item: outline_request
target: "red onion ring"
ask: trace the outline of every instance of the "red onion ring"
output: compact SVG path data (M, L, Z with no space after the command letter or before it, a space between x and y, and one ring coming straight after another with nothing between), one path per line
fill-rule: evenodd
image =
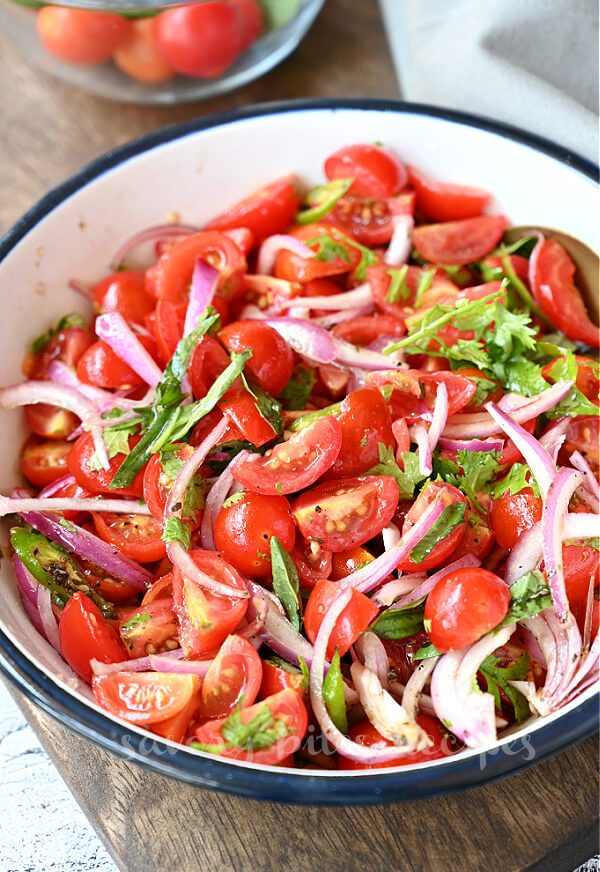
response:
M37 608L45 637L55 650L60 653L60 644L57 621L53 611L51 595L49 590L42 584L38 584L37 591Z
M476 439L461 440L457 439L451 439L441 436L438 442L440 448L455 452L462 450L475 451L479 452L488 451L495 451L502 452L504 445L504 440L489 438L484 440Z
M354 644L354 649L360 662L368 669L375 673L381 685L384 689L388 689L389 659L384 646L380 638L374 632L366 631L358 638Z
M433 657L419 662L406 684L402 698L402 705L405 710L410 721L415 723L423 690L433 671L440 657Z
M595 497L597 501L600 501L600 486L588 462L579 451L576 451L571 454L569 459L572 466L584 474L586 487L590 494Z
M40 499L51 497L59 490L64 487L76 484L76 479L70 474L62 477L54 481L45 487L39 492L38 497Z
M565 468L560 468L556 474L548 489L546 499L543 506L541 523L542 531L542 544L545 567L545 571L556 612L561 621L565 621L569 611L569 604L566 592L562 556L562 546L564 519L568 511L569 502L573 494L583 479L583 474L579 472Z
M432 457L428 435L427 431L423 425L418 424L409 428L409 434L412 442L417 443L417 450L419 461L419 467L420 473L424 476L429 476L432 472Z
M421 600L431 592L439 581L447 575L459 569L467 567L476 567L480 566L480 560L471 554L468 554L451 563L426 579L423 583L416 587L410 592L403 596L394 604L394 608L403 608L409 605L413 605Z
M311 309L327 310L334 311L348 309L352 309L368 305L373 305L373 299L370 284L366 282L353 289L342 293L329 296L301 297L294 298L296 303L302 301L305 305Z
M252 452L243 450L228 464L213 484L206 498L201 527L201 541L203 549L217 551L214 540L214 526L219 512L229 493L230 489L235 482L233 471L237 465L255 456Z
M200 228L195 226L176 223L153 226L145 229L135 234L126 240L113 255L110 266L113 271L117 271L127 256L136 248L145 243L150 243L164 241L188 236L193 234L199 232Z
M0 517L10 513L47 512L79 511L121 513L150 515L149 510L146 505L136 501L120 500L116 499L63 497L51 498L10 498L0 495Z
M93 673L98 676L114 674L122 671L135 672L153 671L150 660L151 656L158 656L162 659L171 659L176 660L184 657L184 653L182 649L176 649L160 655L146 655L142 657L129 660L110 663L105 663L95 658L90 659L90 665Z

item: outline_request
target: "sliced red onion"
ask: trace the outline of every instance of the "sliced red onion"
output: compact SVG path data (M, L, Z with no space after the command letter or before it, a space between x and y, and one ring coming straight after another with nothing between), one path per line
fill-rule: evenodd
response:
M281 616L286 617L286 613L280 600L273 591L265 588L261 585L249 578L245 578L245 582L250 593L253 599L255 598L267 601ZM250 615L253 615L253 610L252 599L249 604Z
M298 239L289 235L277 234L267 238L262 244L258 252L257 265L257 273L263 275L267 275L271 273L275 265L278 254L282 251L288 251L304 259L311 259L316 257L316 252L307 246Z
M428 435L427 431L423 425L418 424L409 428L409 434L412 442L416 442L419 461L419 467L420 473L424 476L429 476L432 472L432 457Z
M355 643L354 647L360 662L368 669L375 673L381 685L384 689L388 689L389 659L382 641L375 633L368 631L359 636Z
M48 376L53 382L75 388L79 392L91 400L99 402L105 400L114 399L114 393L90 385L86 385L78 379L74 370L62 361L56 360L52 360L48 367Z
M335 341L324 328L305 320L290 318L279 318L264 321L279 333L296 352L318 363L327 364L331 363L335 360L337 352Z
M460 413L450 417L444 431L444 437L460 439L481 438L495 435L503 429L488 413ZM538 395L528 399L526 403L510 413L511 421L522 424L529 421L552 408L568 395L573 385L573 381L560 381Z
M423 713L436 717L435 711L431 697L427 694L421 693L419 700L419 708ZM402 703L405 690L405 685L398 681L390 682L389 692ZM504 721L504 726L507 724Z
M207 306L211 304L218 284L219 272L202 259L198 258L193 271L190 296L186 314L183 336L187 336L197 325Z
M542 541L545 570L554 605L558 616L562 621L566 620L569 609L569 605L565 587L562 553L562 538L564 519L568 511L569 502L574 492L583 479L583 474L579 472L565 468L560 468L556 474L548 489L542 512Z
M562 705L564 705L593 685L597 683L600 677L599 662L600 664L600 634L597 634L588 652L583 655L576 671L569 684L565 690L562 699Z
M412 248L412 235L414 227L414 220L412 215L403 214L392 217L393 229L392 236L387 249L384 255L384 263L391 266L401 266L408 261Z
M218 444L229 423L224 416L208 434L184 464L175 480L167 498L165 510L165 519L172 517L180 517L186 492L194 476L212 448Z
M237 465L252 458L255 454L244 450L239 453L224 469L213 484L206 498L201 527L201 540L203 549L217 551L214 540L214 525L218 514L229 493L230 489L235 482L233 472Z
M115 271L122 265L126 257L142 244L153 243L185 237L193 234L199 232L200 228L190 225L175 223L149 227L133 235L124 242L114 254L110 265L112 270Z
M445 384L442 381L437 388L436 398L433 411L432 419L428 434L429 452L433 452L437 445L446 424L448 416L448 392Z
M402 705L411 723L415 723L419 707L420 700L423 690L433 671L440 657L433 657L419 662L409 679L405 687L402 699Z
M207 660L201 661L176 659L161 655L149 655L148 660L151 669L157 672L168 673L191 674L201 677L205 677L214 660Z
M178 540L171 540L167 546L167 555L171 561L178 569L185 578L197 584L204 589L215 595L232 598L248 598L248 591L231 587L214 579L199 568Z
M547 666L544 654L541 649L536 638L525 626L523 622L519 623L520 636L523 641L524 648L530 655L534 659L543 667L547 670Z
M79 556L102 568L113 577L143 591L154 579L153 575L134 560L89 531L70 522L63 522L43 513L32 511L19 513L23 519L42 534L65 547L69 552Z
M546 450L534 436L529 433L494 404L490 402L485 404L485 408L491 416L513 442L518 451L522 454L526 462L529 466L532 474L539 487L543 499L545 499L556 472L556 465Z
M569 685L575 673L581 657L581 636L577 622L571 612L568 613L567 618L563 621L559 619L552 609L548 609L543 613L546 621L555 638L557 647L557 655L556 668L553 675L547 675L543 691L553 707L559 707L565 690Z
M60 644L57 621L53 611L51 595L49 590L42 584L38 584L37 593L37 607L40 619L46 638L53 648L60 653Z
M109 345L118 357L130 366L148 385L155 388L162 379L162 371L142 344L119 312L110 312L96 317L95 328L97 336Z
M416 587L410 592L400 598L394 605L394 607L401 608L417 603L430 593L441 579L447 575L459 569L467 567L476 567L480 565L479 559L471 554L467 554L443 568L428 578L421 584Z
M565 416L553 424L546 433L541 436L539 441L543 448L547 451L553 462L556 465L560 449L565 439L566 432L571 422L571 418Z
M251 640L259 634L264 627L269 607L269 605L265 600L258 597L252 597L249 603L246 618L252 618L243 628L238 627L235 632L239 635Z
M176 649L160 655L146 655L142 657L129 660L110 663L105 663L95 658L90 659L90 666L94 675L100 676L113 674L124 671L129 672L135 672L154 671L151 665L151 656L159 656L161 660L170 659L176 660L184 657L184 653L182 649Z
M347 394L351 392L366 387L366 374L364 370L353 367L348 367L348 381L346 389Z
M592 636L592 632L594 597L594 584L595 580L593 576L591 576L588 588L588 593L586 602L586 606L584 622L584 630L582 636L582 650L588 650Z
M600 486L589 464L582 454L578 451L576 451L571 454L569 459L572 466L581 472L585 475L585 484L588 491L598 500L600 500Z
M469 747L481 747L489 745L496 741L496 731L494 697L489 693L481 691L478 686L476 676L482 662L499 647L506 643L515 629L515 625L509 625L489 634L465 649L443 655L436 664L431 681L431 694L437 717L446 725L448 729Z
M386 551L390 550L394 546L398 544L401 538L400 532L398 528L395 524L391 523L383 529L382 534L384 549Z
M440 448L457 453L460 450L474 451L478 452L491 451L495 451L502 452L504 445L504 439L499 439L489 438L484 440L478 439L467 439L463 440L446 438L442 436L438 442Z
M12 561L17 582L17 588L20 601L25 612L36 630L42 635L44 635L44 628L40 617L37 605L37 594L38 582L15 554L13 554Z
M296 301L302 301L313 310L315 309L331 311L346 310L369 305L373 305L372 291L368 282L366 282L349 291L329 296L301 297L296 299Z
M272 604L268 601L268 609L263 628L259 631L259 635L270 649L288 661L298 666L300 665L299 657L302 657L309 666L314 656L313 647L301 634L297 632L287 618L283 617Z
M0 495L0 517L10 513L47 512L79 511L121 513L150 515L149 509L146 505L137 501L112 499L94 498L61 497L40 499L36 498L10 498Z
M338 363L370 371L377 371L395 369L390 358L378 352L366 348L358 347L344 340L335 337L333 341L336 351L335 358Z
M352 319L358 317L371 314L373 311L373 304L368 304L348 309L342 309L336 312L330 314L317 317L311 319L312 323L316 324L325 328L331 327L335 325ZM390 344L393 340L386 339L386 344ZM383 350L380 348L374 350Z
M66 475L49 484L40 491L37 498L47 498L52 496L62 488L75 484L76 484L76 479L71 475Z
M393 580L383 585L371 596L371 600L379 606L391 606L398 598L411 592L428 579L425 574L409 574Z

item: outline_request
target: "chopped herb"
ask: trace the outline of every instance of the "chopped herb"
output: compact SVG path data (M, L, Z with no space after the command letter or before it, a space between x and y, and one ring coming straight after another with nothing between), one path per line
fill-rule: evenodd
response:
M391 607L378 616L368 629L382 638L396 640L412 636L423 628L424 609L422 603L401 608Z
M565 540L563 544L566 546L589 547L595 550L600 551L600 537L590 537L592 538L580 539L575 539Z
M272 577L273 590L279 598L293 627L299 631L301 626L299 603L299 581L296 568L289 555L282 546L277 537L272 536L270 545L271 551Z
M427 642L422 645L413 656L413 661L417 661L426 659L430 659L434 657L440 656L442 653L431 642Z
M510 588L511 600L508 611L501 625L506 626L533 616L546 609L552 607L552 597L545 577L541 571L534 570L528 572L516 581Z
M120 454L128 455L130 450L129 443L129 436L136 432L139 423L135 422L128 425L127 428L114 428L109 426L104 428L103 433L103 439L106 447L108 458L111 459ZM94 452L87 461L88 468L93 471L99 470L103 468L96 452Z
M404 470L401 470L395 459L393 449L380 441L378 445L379 463L370 469L367 474L372 475L388 475L393 477L397 482L401 498L412 497L417 486L428 477L420 472L418 453L414 452L403 452L401 456L403 461Z
M512 497L527 488L531 488L535 496L539 497L540 493L539 488L535 479L531 473L530 467L526 464L516 462L511 466L507 475L495 484L492 490L493 497L496 499L509 490Z
M291 378L286 387L280 395L279 400L286 409L293 411L298 411L304 409L316 382L316 377L314 368L300 364L295 367Z
M242 709L243 696L239 701L237 707L222 724L220 730L225 743L217 745L205 745L196 741L192 742L193 748L211 753L220 754L227 748L238 748L250 752L268 748L281 739L293 734L294 730L293 726L287 726L285 718L281 717L276 720L270 710L266 701L258 710L255 716L245 723L242 717L246 710Z
M502 704L500 690L507 696L513 706L517 723L519 723L529 716L529 708L526 698L508 682L510 681L526 679L529 670L530 660L529 654L524 652L516 663L506 667L497 667L501 659L492 654L487 657L481 665L479 671L486 680L487 691L493 695L496 711L502 712Z
M400 268L387 270L387 274L391 279L389 287L385 298L387 303L394 304L408 300L411 292L406 283L406 279L409 267L405 265Z
M242 373L241 378L244 385L255 401L256 406L261 416L270 425L273 430L275 435L279 435L283 431L284 425L281 413L281 406L279 402L254 381L251 387L246 376Z
M223 508L227 508L240 502L244 500L246 493L243 491L239 491L233 494L225 500L223 504Z
M161 538L168 543L172 541L177 541L183 546L186 551L189 551L191 539L191 529L189 524L176 517L173 517L166 520Z
M410 559L416 563L421 563L433 550L440 541L446 538L457 527L465 522L467 506L461 502L454 502L444 508L441 514L429 530L413 548L410 553Z
M277 482L276 484L276 488L277 492L281 497L282 494L282 486L280 482Z
M142 625L146 623L152 619L152 615L148 613L144 613L140 614L135 614L127 621L122 625L123 629L129 628L138 625Z
M75 525L68 521L66 518L62 517L59 521L59 525L72 532L76 532L76 528Z
M344 734L348 732L348 724L344 690L344 684L340 667L340 659L339 650L336 648L331 664L323 683L323 698L330 716L337 729Z
M435 273L435 269L428 269L430 270L425 270L420 279L415 296L414 307L417 309L421 308L423 295L429 290L432 284Z
M315 237L307 241L306 244L309 247L319 244L319 249L314 259L322 262L331 262L340 259L346 263L351 263L351 259L346 247L342 244L337 242L325 234Z
M474 451L459 449L458 454L458 464L451 461L436 462L436 470L441 471L443 479L458 488L466 494L474 505L481 509L477 496L478 491L489 491L490 482L496 477L501 467L499 462L500 452L496 451ZM456 471L449 472L449 467L453 467Z

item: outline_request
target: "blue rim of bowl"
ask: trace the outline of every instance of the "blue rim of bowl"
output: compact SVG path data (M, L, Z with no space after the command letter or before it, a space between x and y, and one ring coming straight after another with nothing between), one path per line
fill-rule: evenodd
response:
M196 786L264 800L313 805L340 805L416 799L451 793L482 785L521 771L592 735L599 727L598 699L595 695L562 716L538 728L535 732L479 755L446 760L442 765L353 776L313 775L305 770L291 773L280 770L243 767L212 757L197 755L161 742L158 737L131 732L125 725L116 723L71 695L44 674L0 630L0 671L30 700L79 735L108 750L151 771ZM515 127L480 116L426 105L387 100L350 98L289 101L255 105L172 125L136 139L89 163L38 201L0 240L0 262L35 225L72 194L117 165L151 149L199 131L261 116L317 110L347 110L424 115L490 132L542 152L598 183L600 171L592 162L555 143Z

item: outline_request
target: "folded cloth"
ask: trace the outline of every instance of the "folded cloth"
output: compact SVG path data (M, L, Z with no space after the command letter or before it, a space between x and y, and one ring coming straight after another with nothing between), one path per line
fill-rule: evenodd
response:
M598 0L380 0L392 52L404 99L476 113L509 123L553 140L598 163Z

